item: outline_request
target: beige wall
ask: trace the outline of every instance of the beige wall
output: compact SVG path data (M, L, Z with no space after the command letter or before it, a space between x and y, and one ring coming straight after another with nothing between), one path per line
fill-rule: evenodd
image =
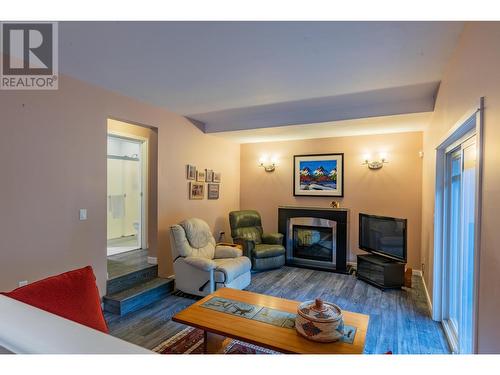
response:
M355 255L358 251L358 214L362 212L381 215L408 218L408 264L415 269L420 269L421 211L421 171L422 161L418 154L422 147L422 132L409 133L363 136L343 137L267 143L245 144L241 146L241 209L257 209L262 215L264 229L268 231L277 230L277 209L279 205L313 206L328 207L333 198L341 202L341 206L350 209L350 234L351 260L355 262ZM293 156L301 154L330 153L344 153L344 198L314 197L293 197ZM364 153L371 153L375 156L380 152L387 152L389 161L381 170L371 170L362 165ZM266 173L257 163L262 154L275 155L279 158L279 165L274 173Z
M425 158L423 170L423 200L422 261L426 264L429 271L424 275L430 293L432 292L433 236L434 192L435 174L435 148L444 134L468 111L477 105L481 96L485 96L484 134L485 138L484 159L482 221L480 264L478 326L478 348L480 353L500 353L500 329L498 323L498 318L500 311L500 236L498 215L500 211L500 55L499 43L500 39L500 23L496 22L467 23L453 57L447 67L441 84L432 121L424 136Z
M106 148L107 118L111 117L158 128L158 256L161 276L172 275L172 268L168 236L169 226L189 216L197 216L206 220L215 231L228 230L227 212L239 208L239 145L204 134L184 118L162 109L62 76L57 91L0 91L0 177L0 291L15 288L20 280L34 281L43 277L90 264L94 267L101 294L105 291L106 269ZM221 198L217 200L189 201L185 168L186 163L222 172ZM88 221L78 221L78 208L88 208Z

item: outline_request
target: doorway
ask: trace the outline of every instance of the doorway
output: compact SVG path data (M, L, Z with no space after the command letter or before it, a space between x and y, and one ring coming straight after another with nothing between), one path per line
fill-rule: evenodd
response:
M476 337L477 283L479 271L481 187L482 116L483 100L478 108L474 110L455 126L437 149L436 204L435 213L434 280L434 301L433 318L442 322L450 347L454 353L467 354L476 352Z
M144 173L146 164L145 141L140 139L131 138L112 134L108 134L107 145L107 202L108 206L107 219L107 255L110 256L138 249L146 248L144 241L145 209Z

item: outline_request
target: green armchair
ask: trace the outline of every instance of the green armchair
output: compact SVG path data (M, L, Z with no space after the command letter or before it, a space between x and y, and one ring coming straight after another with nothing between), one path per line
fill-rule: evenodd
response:
M243 254L252 260L252 269L258 271L282 267L285 263L285 249L283 245L283 235L279 233L264 233L262 227L260 214L253 210L231 211L229 217L231 233L234 243L241 245L243 249Z

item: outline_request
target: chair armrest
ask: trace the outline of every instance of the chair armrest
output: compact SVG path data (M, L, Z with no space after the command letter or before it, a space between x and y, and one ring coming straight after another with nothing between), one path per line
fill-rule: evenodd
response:
M216 264L213 260L205 258L199 257L186 257L182 259L184 260L184 262L200 270L205 271L210 271L216 268Z
M241 249L242 246L238 244L226 242L220 242L215 244L217 245L215 246L225 246L236 247Z
M243 253L240 245L231 246L223 245L217 245L215 249L215 254L214 258L218 259L227 258L236 258L242 256Z
M251 258L251 256L252 252L255 247L255 241L249 239L239 238L233 238L234 243L239 245L241 246L243 251L243 255L248 257Z
M263 243L267 244L271 244L282 245L283 243L283 234L279 233L265 233L262 235L262 239Z

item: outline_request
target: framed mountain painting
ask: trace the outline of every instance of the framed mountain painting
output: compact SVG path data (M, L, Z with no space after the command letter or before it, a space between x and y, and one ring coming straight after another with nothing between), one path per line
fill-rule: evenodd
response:
M343 161L344 153L337 153L333 154L294 155L294 196L309 196L332 197L343 197L343 170L344 165Z

